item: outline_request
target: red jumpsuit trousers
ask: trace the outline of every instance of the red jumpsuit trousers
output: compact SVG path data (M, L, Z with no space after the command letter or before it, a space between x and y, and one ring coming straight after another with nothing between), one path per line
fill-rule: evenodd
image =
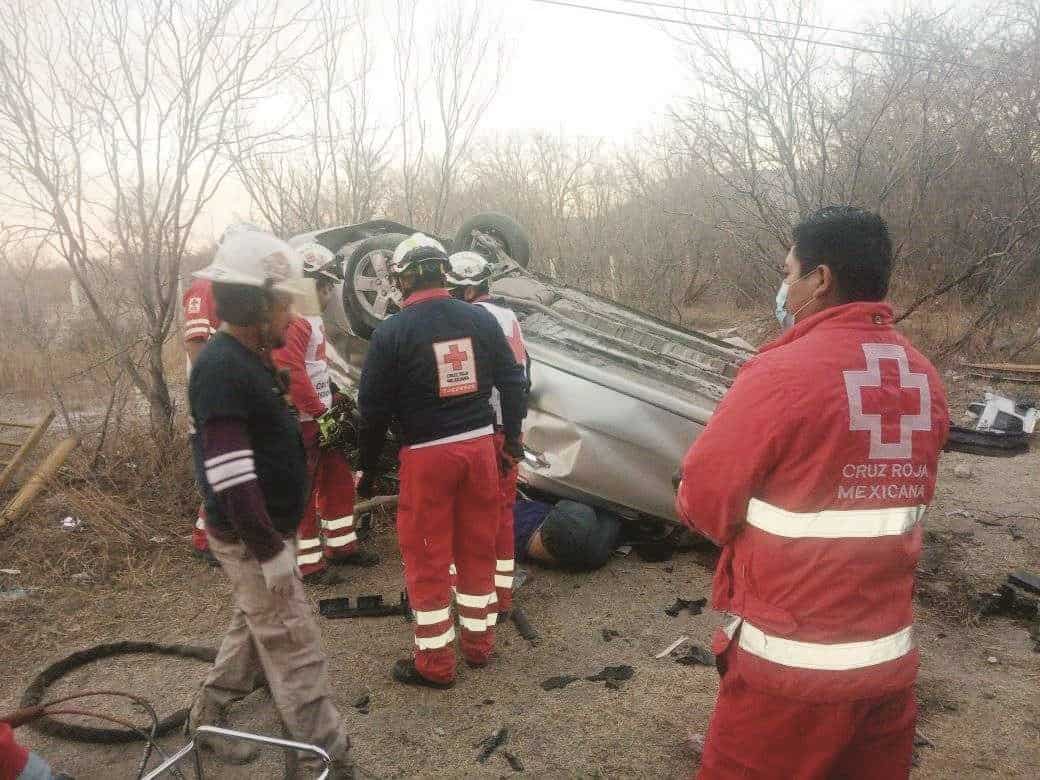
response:
M461 652L467 661L480 666L487 662L494 647L496 543L498 516L488 517L488 506L499 506L499 477L493 436L487 435L465 441L403 448L400 454L400 498L397 515L397 529L405 571L406 589L415 614L414 635L414 660L417 671L429 680L445 683L455 679L454 627L451 612L452 584L449 566L454 561L457 572L455 600L459 617Z
M309 499L297 533L297 563L303 577L325 569L328 560L350 556L356 552L358 545L353 513L355 496L353 475L347 460L339 451L320 448L318 444L318 427L315 421L303 421L301 425L311 484Z

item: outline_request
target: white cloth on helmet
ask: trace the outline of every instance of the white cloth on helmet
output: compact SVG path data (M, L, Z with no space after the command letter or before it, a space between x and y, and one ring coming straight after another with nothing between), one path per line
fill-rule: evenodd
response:
M479 285L488 279L491 272L490 263L479 253L472 251L463 251L452 254L449 258L449 270L447 277L450 284L457 286Z
M394 252L391 264L391 271L398 274L408 266L408 255L416 250L423 249L433 249L445 254L444 246L435 239L420 233L415 233L399 243Z

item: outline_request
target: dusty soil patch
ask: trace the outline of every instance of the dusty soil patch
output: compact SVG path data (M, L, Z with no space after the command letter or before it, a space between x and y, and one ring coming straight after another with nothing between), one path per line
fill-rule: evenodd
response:
M714 669L652 658L682 633L707 646L717 615L664 614L678 596L690 599L708 594L711 574L698 556L683 554L669 562L648 564L633 556L615 557L605 569L587 576L536 570L520 601L543 638L536 648L520 638L511 625L499 631L499 659L485 671L461 668L459 685L449 692L407 690L390 682L389 667L409 646L409 629L399 618L321 621L338 704L355 741L359 763L369 777L500 777L515 774L504 751L519 759L528 775L536 777L674 777L687 775L695 760L686 747L688 733L705 731L717 688ZM919 586L918 637L924 658L919 685L921 731L934 745L920 748L916 778L1040 777L1040 654L1034 653L1023 623L1003 618L974 619L970 602L974 593L995 587L1012 568L1040 568L1040 452L1012 460L991 460L955 454L943 458L938 499L926 522L930 533ZM228 615L228 590L221 574L193 561L188 554L189 511L172 531L168 519L156 520L157 542L111 547L89 583L69 579L91 563L81 536L56 530L59 498L0 539L0 568L22 568L21 576L0 576L5 584L38 588L28 600L0 603L0 708L13 708L31 677L50 660L97 642L127 639L212 645L218 642ZM106 661L69 679L64 686L129 688L152 699L163 714L182 706L205 671L203 665L166 659L134 658ZM28 743L78 778L131 777L140 754L137 746L102 747L64 742L21 732ZM311 593L316 598L364 593L395 595L401 588L400 562L390 521L378 522L374 544L385 560L373 570L348 571L350 585ZM235 724L273 734L279 732L269 701L260 693L237 707ZM247 770L220 769L220 777L278 777L282 758L273 754ZM631 665L635 674L615 687L585 679L609 666ZM503 726L509 730L509 741L483 764L477 762L482 742ZM540 684L563 674L580 678L565 687L546 691ZM954 466L971 463L973 478L955 479ZM368 695L367 715L352 705ZM181 739L172 736L163 742L172 749ZM1015 539L1007 526L1013 521L1021 538Z

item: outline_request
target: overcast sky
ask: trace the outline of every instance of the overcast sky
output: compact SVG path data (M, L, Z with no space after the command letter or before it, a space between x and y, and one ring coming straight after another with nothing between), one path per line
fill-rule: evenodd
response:
M604 138L622 144L640 131L663 123L669 104L690 91L689 79L672 40L659 23L520 0L480 0L501 16L502 26L510 44L509 67L499 93L483 123L483 133L538 130ZM869 20L880 20L893 9L908 3L911 7L948 8L953 2L917 3L901 0L818 0L820 24L861 30ZM393 113L393 90L387 48L374 41L380 62L373 75L375 87L385 83L386 89L376 89L376 113ZM239 195L231 193L213 208L201 227L217 235L233 218L246 218ZM653 10L617 0L569 0L578 4L645 13ZM869 46L869 41L838 33L820 33L829 40ZM719 0L686 0L689 7L721 10L725 4ZM426 0L427 13L456 0ZM726 24L726 20L716 16L699 16L705 23ZM673 5L684 0L662 0Z

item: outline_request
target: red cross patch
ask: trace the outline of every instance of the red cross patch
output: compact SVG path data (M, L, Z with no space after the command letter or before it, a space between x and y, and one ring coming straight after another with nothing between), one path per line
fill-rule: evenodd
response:
M198 314L201 312L202 300L200 296L194 296L189 298L187 306L187 314L190 315Z
M462 338L433 344L438 373L439 395L444 398L468 394L477 391L478 387L476 365L471 338Z
M932 427L930 389L927 374L911 372L907 354L902 346L890 344L863 344L862 348L866 361L866 371L844 371L845 384L849 404L850 430L869 432L870 445L868 458L872 460L889 460L908 459L912 458L912 433L919 431L930 431ZM885 371L882 364L891 364L892 371Z

